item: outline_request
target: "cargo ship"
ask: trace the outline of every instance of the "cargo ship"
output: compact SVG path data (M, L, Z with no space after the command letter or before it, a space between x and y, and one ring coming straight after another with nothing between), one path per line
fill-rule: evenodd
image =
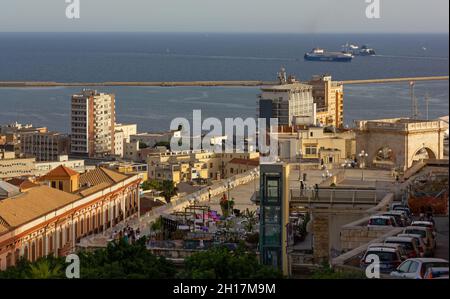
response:
M318 61L339 62L348 62L352 61L353 57L353 55L349 53L335 52L328 52L323 49L319 48L314 48L311 52L305 53L304 58L305 60L312 61Z

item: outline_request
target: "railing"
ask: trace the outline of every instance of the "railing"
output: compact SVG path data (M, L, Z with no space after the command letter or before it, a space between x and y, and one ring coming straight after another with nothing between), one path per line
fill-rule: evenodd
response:
M259 167L254 169L253 169L246 172L221 181L190 194L183 197L175 198L169 203L165 205L152 210L148 212L141 218L143 222L165 213L169 213L177 209L181 209L186 206L195 201L208 201L210 193L213 198L214 197L228 191L228 182L230 182L229 187L234 188L248 183L256 179L259 175Z
M338 204L342 204L361 205L359 204L376 205L379 200L377 194L375 190L347 189L326 189L312 190L290 190L290 199L291 203L318 204L327 204L331 205Z

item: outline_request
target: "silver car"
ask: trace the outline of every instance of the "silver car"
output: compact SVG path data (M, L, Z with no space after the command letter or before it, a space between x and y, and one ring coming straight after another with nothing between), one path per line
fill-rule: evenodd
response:
M447 260L434 258L414 258L403 261L403 263L399 265L395 271L391 272L391 276L400 278L411 279L422 279L426 278L426 274L429 268L448 268L449 264Z

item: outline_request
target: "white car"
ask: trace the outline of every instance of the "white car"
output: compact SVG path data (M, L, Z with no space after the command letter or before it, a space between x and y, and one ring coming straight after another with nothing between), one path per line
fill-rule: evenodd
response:
M411 226L415 226L431 228L434 232L436 230L435 227L434 223L429 221L414 221L409 225Z
M398 226L393 216L389 216L377 215L370 217L370 218L367 226L370 227L389 226L394 227Z
M419 226L407 226L403 231L404 234L417 234L421 236L425 245L427 250L426 251L427 255L433 255L437 245L436 242L435 235L432 229L427 227Z
M402 234L404 233L396 235L399 237L410 237L416 239L418 246L420 254L420 257L426 257L426 251L427 249L425 244L421 236L422 235L414 234Z
M404 261L403 263L399 265L395 271L391 272L390 276L408 279L424 279L427 272L429 268L448 268L449 264L447 260L434 258L415 258L409 259Z

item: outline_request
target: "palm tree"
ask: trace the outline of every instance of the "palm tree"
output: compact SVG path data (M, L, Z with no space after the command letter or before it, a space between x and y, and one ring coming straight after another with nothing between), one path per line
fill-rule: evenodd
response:
M253 231L254 227L257 223L256 211L251 211L247 208L243 214L243 216L247 221L245 225L245 230L250 233Z
M178 191L173 181L166 180L162 182L161 189L160 191L162 191L161 194L163 196L167 203L170 203L172 197L176 195L177 195L177 191Z
M34 279L51 279L56 278L61 276L61 265L58 264L53 267L51 265L50 261L45 259L30 265L29 278Z

